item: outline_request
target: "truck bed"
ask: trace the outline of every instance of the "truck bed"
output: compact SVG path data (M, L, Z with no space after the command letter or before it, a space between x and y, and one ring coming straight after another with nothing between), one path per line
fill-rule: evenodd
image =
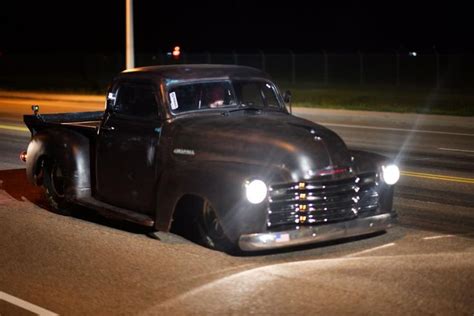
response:
M104 112L100 111L93 112L84 112L64 113L50 114L28 115L24 115L24 122L34 136L38 132L44 129L54 127L67 127L85 134L95 134L96 129L100 123L102 116Z

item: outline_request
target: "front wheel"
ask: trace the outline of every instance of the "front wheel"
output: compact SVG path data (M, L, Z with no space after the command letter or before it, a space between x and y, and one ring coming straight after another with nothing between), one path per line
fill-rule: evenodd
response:
M45 161L43 167L44 177L43 184L45 191L46 198L48 201L54 212L63 215L70 215L69 205L65 198L65 179L63 171L57 162L53 162Z
M234 243L231 242L225 234L220 222L217 216L215 211L210 203L206 200L204 201L202 211L200 215L197 220L198 229L199 233L199 239L200 243L209 248L230 253L233 253L237 251L237 248Z

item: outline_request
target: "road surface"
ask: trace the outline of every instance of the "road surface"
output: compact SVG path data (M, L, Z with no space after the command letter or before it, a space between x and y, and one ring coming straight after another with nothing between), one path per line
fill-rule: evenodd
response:
M350 147L384 153L400 162L403 175L396 190L395 207L399 214L400 225L387 233L364 238L237 257L209 250L172 235L160 241L149 238L144 230L124 223L108 220L85 210L69 218L49 212L39 189L26 184L23 164L18 159L18 153L26 148L29 137L21 123L21 114L30 112L29 105L39 103L43 112L82 111L103 109L102 97L0 92L0 315L57 314L79 315L90 314L262 314L474 314L474 129L473 118L301 109L295 109L296 114L320 123L336 131Z

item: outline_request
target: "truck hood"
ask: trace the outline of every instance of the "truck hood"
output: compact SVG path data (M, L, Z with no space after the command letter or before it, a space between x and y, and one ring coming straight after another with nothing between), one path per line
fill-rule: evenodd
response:
M330 130L318 124L280 112L261 112L239 111L227 115L217 114L197 114L175 119L172 148L174 157L187 156L187 159L214 161L222 161L248 164L282 169L293 179L307 179L330 170L349 168L351 162L351 158L346 146L340 137Z

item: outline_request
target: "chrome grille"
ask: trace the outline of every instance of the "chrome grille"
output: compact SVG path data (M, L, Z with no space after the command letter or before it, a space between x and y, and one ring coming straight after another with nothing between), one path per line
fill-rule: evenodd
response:
M267 226L272 227L284 225L312 225L322 223L348 220L358 216L368 216L377 210L378 206L379 196L377 190L378 183L376 173L369 173L346 179L334 180L324 180L325 177L312 181L270 185L268 217Z

